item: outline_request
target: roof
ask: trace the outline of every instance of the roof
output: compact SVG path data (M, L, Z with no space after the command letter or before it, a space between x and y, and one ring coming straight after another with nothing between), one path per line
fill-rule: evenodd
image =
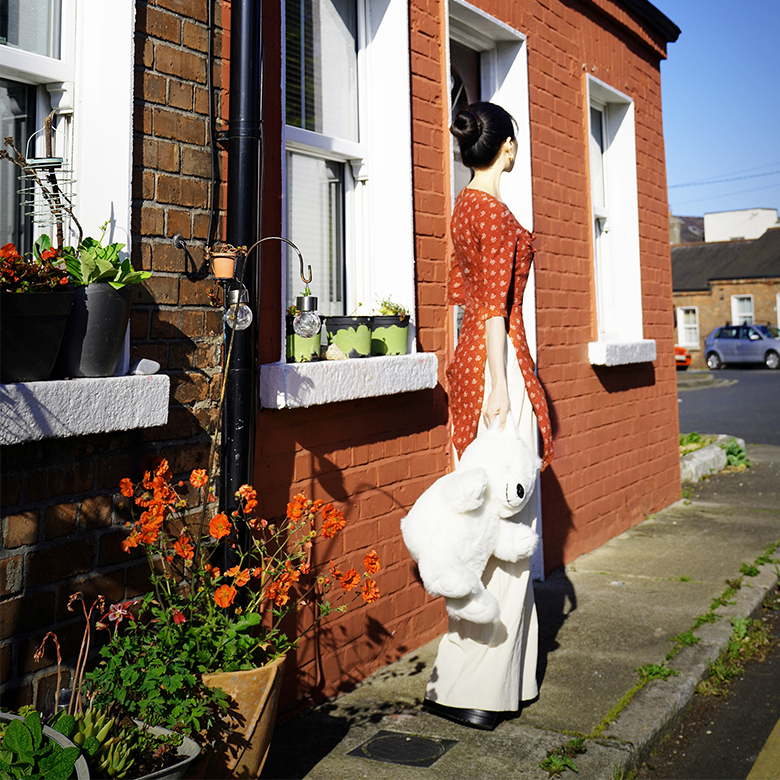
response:
M780 227L767 230L759 239L680 245L671 247L673 282L673 291L678 292L708 289L709 282L714 280L754 278L780 278Z
M667 43L672 43L677 40L681 32L680 28L675 24L648 0L622 0L622 4L631 10L646 22L665 39Z

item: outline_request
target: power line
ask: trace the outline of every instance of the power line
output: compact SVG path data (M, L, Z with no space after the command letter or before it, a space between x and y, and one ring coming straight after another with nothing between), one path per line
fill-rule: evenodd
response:
M679 202L675 202L674 207L675 209L680 206L685 204L726 198L736 195L752 193L753 192L768 189L773 189L778 185L768 185L768 186L753 188L746 190L728 193L712 196L701 197Z
M768 176L780 174L780 169L773 171L753 174L728 178L710 180L681 184L669 185L667 189L697 186L704 186L723 183Z

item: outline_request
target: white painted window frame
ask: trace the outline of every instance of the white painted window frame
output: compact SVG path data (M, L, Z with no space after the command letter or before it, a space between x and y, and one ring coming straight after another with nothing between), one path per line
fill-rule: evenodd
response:
M697 306L679 306L677 312L678 344L685 347L699 348L700 344L700 337L699 314ZM685 322L685 313L692 311L695 315L695 337L687 338Z
M780 328L780 293L776 293L776 306L775 308L776 312L776 323L778 328Z
M594 250L594 272L597 306L597 341L589 343L589 357L591 364L608 366L652 361L656 359L656 341L643 338L643 328L636 147L635 107L632 99L596 78L587 76L587 116L588 138L591 134L591 106L603 111L605 130L603 159L605 196L607 200L604 210L592 208L591 227ZM602 233L596 236L597 219Z
M367 314L380 298L391 297L410 311L410 342L412 354L385 359L375 358L338 361L345 365L334 368L334 363L287 364L282 347L278 362L260 366L260 405L267 408L296 408L364 397L417 390L435 386L438 362L435 355L415 356L415 321L413 191L411 149L411 126L408 4L403 0L359 0L359 32L360 42L358 60L360 144L324 141L320 135L284 125L282 153L291 148L349 162L354 185L345 187L345 245L347 256L347 312L361 304ZM281 292L283 305L287 299L286 274ZM283 317L280 326L282 345L286 336ZM282 192L286 192L286 164L283 169ZM283 204L283 221L287 225L287 200ZM285 105L284 84L281 105Z
M753 294L734 294L730 296L731 314L731 321L733 325L754 324L755 320L755 304ZM751 309L750 320L748 321L741 319L738 308L738 300L749 300Z

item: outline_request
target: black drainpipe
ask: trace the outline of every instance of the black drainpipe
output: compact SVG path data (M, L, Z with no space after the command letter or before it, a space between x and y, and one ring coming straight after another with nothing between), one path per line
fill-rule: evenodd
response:
M231 10L230 80L228 143L227 241L235 246L251 246L259 239L260 124L261 120L261 0L233 0ZM222 419L221 472L220 504L223 511L232 511L236 506L235 493L241 485L252 482L252 473L255 425L255 399L257 395L256 348L260 273L259 252L254 251L248 260L246 269L237 268L236 277L240 279L242 274L255 320L249 328L235 333L230 363L225 377L226 385ZM229 341L234 332L226 326L223 343L223 355L227 355Z

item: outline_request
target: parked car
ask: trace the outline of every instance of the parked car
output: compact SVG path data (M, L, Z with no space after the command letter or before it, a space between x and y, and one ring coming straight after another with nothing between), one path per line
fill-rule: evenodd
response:
M763 363L770 369L780 369L780 331L771 325L754 325L730 325L717 328L708 335L705 341L705 357L707 365L711 370L717 370L725 364L748 363Z
M691 364L692 359L686 348L675 344L675 357L677 370L686 370Z

